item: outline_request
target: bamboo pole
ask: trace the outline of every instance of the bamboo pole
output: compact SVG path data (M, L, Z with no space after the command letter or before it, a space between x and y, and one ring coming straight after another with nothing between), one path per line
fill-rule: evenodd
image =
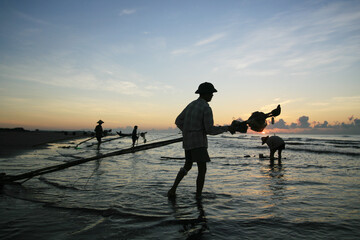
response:
M101 144L102 144L106 142L112 141L118 139L124 138L126 136L121 136L119 137L113 138L102 141L101 140ZM87 146L88 147L90 147L99 144L97 142L95 143L93 143Z
M96 136L92 137L77 144L75 147L76 148L81 144L86 142L94 138L96 138L94 137Z
M85 163L91 161L112 156L127 154L150 149L160 147L179 142L183 141L183 137L179 138L152 143L133 147L112 152L105 154L73 161L66 163L58 165L47 167L40 169L21 174L12 176L13 175L0 175L0 185L24 179L30 179L36 176L44 174L62 170L70 167Z

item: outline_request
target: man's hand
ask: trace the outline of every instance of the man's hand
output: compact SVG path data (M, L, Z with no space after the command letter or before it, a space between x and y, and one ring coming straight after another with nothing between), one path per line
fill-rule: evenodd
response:
M229 130L231 134L234 134L236 130L237 131L241 133L246 133L248 128L248 127L246 122L242 122L235 120L234 119L232 123L230 127L229 125Z

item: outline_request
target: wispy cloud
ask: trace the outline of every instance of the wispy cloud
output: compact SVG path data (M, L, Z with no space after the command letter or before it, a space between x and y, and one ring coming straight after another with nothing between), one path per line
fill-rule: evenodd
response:
M50 25L50 23L46 21L39 18L34 17L19 11L15 11L15 14L19 17L27 21L38 24L43 25Z
M172 89L171 85L167 84L156 83L137 73L129 70L124 69L119 66L114 66L110 70L108 66L103 68L99 66L95 69L78 69L64 65L59 64L55 67L39 62L34 61L34 63L29 65L23 65L19 64L9 66L4 64L0 65L0 79L9 79L25 81L66 88L86 90L94 90L125 95L130 95L142 97L147 97L152 96L159 92L166 92Z
M297 99L287 99L275 98L274 101L274 103L263 106L260 110L264 112L269 112L277 107L280 103L281 107L283 107L290 104L297 102L300 102L304 100L299 98Z
M187 49L178 49L174 50L170 53L173 55L181 55L189 52L189 50Z
M136 9L123 9L119 14L119 16L130 15L135 13L136 11Z
M338 102L360 102L360 96L350 96L346 97L334 97L333 99Z
M345 69L360 60L360 41L360 9L354 9L346 3L333 3L329 4L325 7L311 10L301 10L289 13L285 12L275 18L269 19L266 21L257 23L255 28L244 37L240 38L238 42L226 49L218 53L220 63L235 70L255 69L259 71L277 70L282 72L286 71L292 74L304 74L314 71L329 71L334 72Z
M309 103L309 105L317 107L325 107L330 105L330 103L328 102L311 102L313 103Z
M218 33L206 38L196 42L193 45L177 49L176 49L172 51L171 52L172 55L179 55L193 53L199 51L199 48L204 46L215 42L225 37L227 35L224 33Z
M223 33L219 33L221 34L217 34L201 40L196 43L195 46L201 46L209 44L214 42L225 37L225 34Z

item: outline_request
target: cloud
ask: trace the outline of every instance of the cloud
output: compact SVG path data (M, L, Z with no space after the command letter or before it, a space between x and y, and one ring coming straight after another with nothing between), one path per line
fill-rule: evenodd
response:
M280 119L272 125L270 125L272 129L273 128L284 129L289 129L289 127L283 119Z
M174 55L180 55L190 53L195 53L200 50L199 49L199 48L209 44L217 41L225 37L225 34L223 33L218 33L220 34L215 34L207 38L201 40L197 42L191 46L181 48L171 51L171 54Z
M349 96L345 97L334 97L333 99L338 102L360 102L360 96Z
M120 66L105 67L97 66L95 70L90 67L82 68L77 69L71 66L63 65L59 64L54 67L47 65L42 62L38 62L34 61L33 64L29 65L14 64L10 65L0 64L0 79L9 79L25 81L66 88L88 90L93 90L117 93L125 95L133 95L141 97L147 97L152 96L158 92L168 92L173 87L169 84L156 83L137 73L123 68Z
M173 55L181 55L189 52L189 50L185 49L178 49L174 50L170 53Z
M314 123L314 128L325 128L329 127L328 122L329 121L324 121L324 123L320 124L322 123Z
M288 72L293 75L305 75L311 72L335 72L352 66L360 60L360 54L358 54L360 47L360 10L358 6L353 7L354 4L344 2L338 3L330 3L325 6L302 9L298 9L298 11L284 12L275 17L261 21L257 21L252 31L251 29L246 36L240 36L237 43L218 55L222 56L219 60L225 68L228 67L238 71L250 70L267 73L270 70L274 72Z
M330 103L328 102L313 102L308 104L314 106L319 107L325 107L330 105Z
M224 37L226 35L222 33L219 34L216 34L205 39L199 41L194 45L197 46L201 46L209 44L214 42Z
M332 124L325 120L323 123L317 122L309 123L309 116L303 116L298 119L296 123L292 123L288 124L282 119L280 119L273 124L269 123L266 129L268 133L274 132L274 133L278 132L287 133L311 133L315 134L318 133L325 134L323 133L340 134L360 134L360 119L352 117L354 116L349 117L350 122L346 123L342 122L343 123L336 122Z
M295 99L287 99L287 100L279 98L275 98L274 101L275 103L264 105L260 110L266 113L267 113L274 109L280 104L281 108L282 108L287 105L291 103L300 102L304 99L299 98Z
M354 119L354 125L358 128L360 128L360 119Z
M309 117L307 116L303 116L298 119L298 124L299 128L306 128L310 127L310 123L307 121L309 121Z
M107 91L111 92L115 92L126 95L134 95L145 96L150 96L151 94L149 91L143 90L137 86L137 84L132 82L115 80L116 79L111 79L110 80L106 80L103 84L96 86L99 88L98 89Z
M135 13L136 11L136 9L123 9L119 14L119 16L130 15Z
M270 129L295 129L300 128L304 129L306 128L310 128L309 117L307 116L303 116L299 118L296 123L290 123L289 125L282 119L280 119L273 124L269 124L268 127Z
M15 14L19 17L27 21L41 25L51 25L50 23L41 19L33 17L29 15L19 11L15 11Z

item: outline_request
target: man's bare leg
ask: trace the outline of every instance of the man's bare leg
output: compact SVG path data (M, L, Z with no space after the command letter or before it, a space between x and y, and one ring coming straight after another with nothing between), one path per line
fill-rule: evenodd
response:
M282 153L282 149L279 149L278 152L278 162L279 166L281 164L281 160L282 156L281 153Z
M203 163L197 163L198 167L197 185L196 198L201 198L203 188L205 180L206 170L207 172L206 162L201 162Z
M270 153L270 164L271 166L274 165L274 158L275 150L272 150L271 148Z
M167 196L170 197L175 197L176 193L176 190L179 184L183 178L191 168L192 166L192 162L185 162L185 163L184 167L181 168L178 173L176 177L173 185L169 191L168 190Z

